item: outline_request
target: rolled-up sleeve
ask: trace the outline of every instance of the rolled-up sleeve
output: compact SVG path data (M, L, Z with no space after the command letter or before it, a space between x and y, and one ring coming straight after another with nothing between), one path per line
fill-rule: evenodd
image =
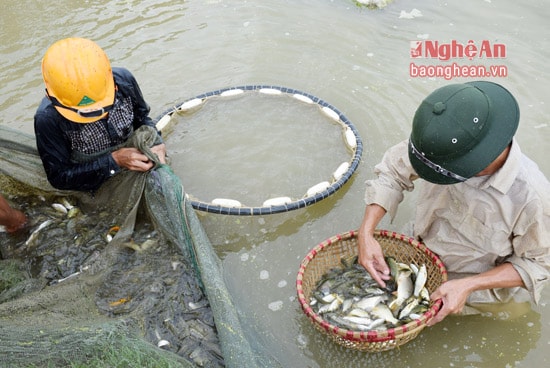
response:
M521 214L515 227L512 241L514 252L506 261L512 264L521 277L535 304L540 300L542 289L550 277L550 243L547 237L550 231L550 214L546 213L538 201L532 201L526 205L525 209Z
M374 172L378 178L365 181L366 188L364 200L367 205L371 204L375 204L379 205L385 209L393 220L396 214L398 206L404 198L403 191L412 191L414 187L413 181L418 178L411 165L408 156L408 139L407 139L390 148L385 153L381 162L375 166Z

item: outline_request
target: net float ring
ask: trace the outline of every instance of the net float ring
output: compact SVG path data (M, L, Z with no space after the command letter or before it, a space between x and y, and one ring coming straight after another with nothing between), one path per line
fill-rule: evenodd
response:
M332 105L313 95L291 88L268 85L245 85L216 90L198 95L179 104L162 114L156 122L157 129L162 132L169 131L174 123L173 114L180 112L190 112L197 109L212 97L229 97L249 93L258 93L268 95L287 95L299 102L312 105L317 105L323 114L341 126L343 141L351 155L350 159L341 163L333 172L330 178L315 184L308 188L301 198L294 198L290 196L283 196L265 199L261 206L248 206L235 199L229 198L215 198L208 202L196 199L186 193L186 199L190 201L193 208L197 210L216 214L249 216L254 215L267 215L285 212L306 207L316 203L332 195L349 180L359 165L363 149L362 141L356 128L348 118Z

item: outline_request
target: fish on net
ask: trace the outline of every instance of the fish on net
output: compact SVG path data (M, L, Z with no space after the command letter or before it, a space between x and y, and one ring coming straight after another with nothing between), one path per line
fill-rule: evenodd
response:
M204 366L208 367L239 366L245 359L250 366L278 366L271 357L261 354L247 336L223 281L220 263L190 204L186 202L182 185L169 166L158 163L155 169L147 173L123 172L110 179L93 194L53 189L47 182L31 136L1 127L2 133L0 139L0 182L3 193L22 204L30 222L27 229L11 237L1 231L2 270L12 270L0 273L0 337L2 342L0 362L2 366L70 366L86 363L88 367L124 364L146 366ZM149 150L157 133L146 129L137 130L128 144L139 148L153 159L157 159Z

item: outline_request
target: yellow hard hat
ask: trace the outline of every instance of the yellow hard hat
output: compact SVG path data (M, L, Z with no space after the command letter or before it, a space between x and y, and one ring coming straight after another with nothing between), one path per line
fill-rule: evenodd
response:
M103 50L93 41L81 38L68 38L57 41L48 48L42 61L42 72L47 94L57 111L68 120L79 123L88 123L97 121L105 117L113 107L115 92L115 86L109 59Z

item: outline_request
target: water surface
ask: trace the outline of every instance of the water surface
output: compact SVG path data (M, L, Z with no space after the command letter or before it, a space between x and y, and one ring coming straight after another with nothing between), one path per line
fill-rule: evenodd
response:
M473 78L420 78L409 76L411 41L433 40L481 43L485 40L506 45L507 55L501 59L464 59L415 61L428 64L471 63L506 65L507 77L486 78L503 84L516 96L521 108L521 121L517 137L523 151L538 163L545 174L550 177L548 142L550 138L547 63L550 57L550 32L547 25L550 12L545 1L514 2L471 0L456 2L430 1L395 1L381 11L359 8L350 0L283 0L271 1L203 0L177 1L59 1L54 4L24 0L4 2L0 20L0 124L31 133L33 114L44 93L39 63L49 44L68 35L92 38L104 48L115 66L125 66L135 74L155 117L181 101L205 92L231 86L249 84L271 84L293 88L316 95L341 110L356 126L364 142L363 160L353 179L334 195L309 208L267 217L229 217L201 213L201 220L224 262L225 277L253 337L285 367L371 367L488 367L539 366L548 364L546 349L550 343L549 290L544 292L541 304L520 318L453 317L423 332L416 340L398 350L376 354L357 353L337 346L314 330L303 314L295 297L294 281L300 261L313 246L332 235L359 227L363 212L364 179L372 177L372 169L388 146L408 137L413 113L423 97L438 87L452 82L466 82ZM257 169L243 168L239 175L251 181L235 180L221 168L207 178L234 190L255 193ZM184 151L187 160L178 173L186 187L201 186L201 167L188 168L198 159L194 150ZM407 196L394 223L384 220L382 227L399 231L412 217L415 195ZM301 169L289 164L283 183L291 188ZM296 152L277 152L285 161L294 161ZM300 133L298 145L311 144L306 134ZM305 183L320 181L313 173L307 173ZM234 138L234 130L226 129L222 140ZM291 111L299 122L308 112ZM247 140L248 131L239 131L240 139ZM256 135L261 126L248 133Z

